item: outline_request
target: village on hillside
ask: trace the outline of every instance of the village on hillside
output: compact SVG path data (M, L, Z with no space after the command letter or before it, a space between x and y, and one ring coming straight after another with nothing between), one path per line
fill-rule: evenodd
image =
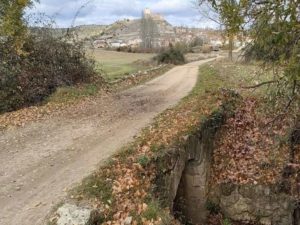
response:
M162 48L170 46L170 44L182 43L189 44L198 39L202 39L202 43L210 45L215 49L218 49L226 44L226 41L222 35L220 31L209 28L190 28L182 26L176 27L172 26L164 17L163 15L154 13L150 9L146 8L143 12L144 18L153 20L157 27L156 33L153 43L153 47L158 48ZM141 35L141 19L129 20L130 19L125 19L112 24L102 31L101 35L97 35L93 37L93 48L118 48L125 47L136 48L140 47L143 41ZM236 47L240 47L242 44L242 42L237 40L235 43Z

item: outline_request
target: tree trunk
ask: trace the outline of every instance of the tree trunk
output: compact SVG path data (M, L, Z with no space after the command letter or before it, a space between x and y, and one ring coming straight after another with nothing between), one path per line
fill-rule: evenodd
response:
M230 34L229 37L229 57L230 61L233 61L233 53L234 43L234 39L233 35Z

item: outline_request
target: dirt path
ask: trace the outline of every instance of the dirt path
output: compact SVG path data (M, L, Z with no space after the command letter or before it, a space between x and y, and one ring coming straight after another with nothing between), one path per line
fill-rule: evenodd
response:
M38 225L43 224L45 215L66 195L66 191L92 172L106 159L113 154L123 145L128 142L159 113L176 103L191 91L196 82L199 65L212 60L212 59L199 62L195 62L182 66L176 67L162 76L155 79L145 84L117 94L96 100L74 115L66 115L40 122L31 123L23 128L16 128L0 133L0 225Z

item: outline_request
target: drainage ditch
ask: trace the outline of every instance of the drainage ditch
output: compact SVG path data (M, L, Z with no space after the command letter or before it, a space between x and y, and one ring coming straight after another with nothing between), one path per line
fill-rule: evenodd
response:
M183 147L176 147L168 151L158 162L161 167L163 172L157 178L157 191L160 198L165 205L173 209L174 216L184 224L206 224L207 217L212 209L209 205L218 210L227 218L237 221L254 221L259 224L268 225L300 225L300 208L295 198L290 195L281 192L276 185L267 186L259 185L239 185L230 183L214 185L210 185L210 179L215 139L219 129L223 124L228 113L228 107L223 106L220 110L211 115L207 120L203 122L200 128L188 137Z

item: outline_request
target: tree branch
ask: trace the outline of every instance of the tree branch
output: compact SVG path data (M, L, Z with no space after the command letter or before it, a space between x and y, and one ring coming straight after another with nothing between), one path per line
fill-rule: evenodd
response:
M260 87L265 85L270 84L277 82L276 80L271 80L273 81L269 81L263 82L259 84L251 86L245 86L241 88L245 89L252 89Z
M286 113L287 115L288 110L291 106L295 98L297 84L297 80L294 80L293 85L292 96L290 97L288 102L284 110L273 119L265 125L267 126L273 123L281 117L285 115Z

